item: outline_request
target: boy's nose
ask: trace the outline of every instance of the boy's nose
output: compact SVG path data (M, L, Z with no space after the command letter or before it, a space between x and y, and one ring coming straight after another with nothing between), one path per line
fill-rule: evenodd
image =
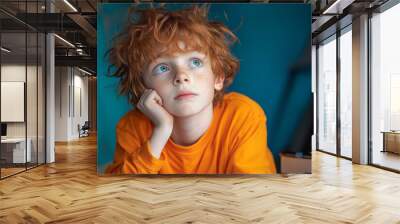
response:
M179 84L188 83L190 82L190 77L184 72L177 72L179 73L175 76L174 83L175 85Z

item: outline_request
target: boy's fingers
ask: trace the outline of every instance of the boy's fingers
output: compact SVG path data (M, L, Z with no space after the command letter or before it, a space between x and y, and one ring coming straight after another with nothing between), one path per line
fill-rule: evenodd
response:
M154 93L154 97L156 101L156 102L162 106L163 105L162 100L162 98L156 93L155 95Z
M149 96L150 98L154 100L154 101L160 105L162 105L162 100L158 93L154 90L152 90Z

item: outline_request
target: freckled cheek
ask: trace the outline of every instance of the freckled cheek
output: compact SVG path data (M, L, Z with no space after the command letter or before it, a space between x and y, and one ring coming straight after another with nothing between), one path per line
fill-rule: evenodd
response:
M150 88L154 89L160 96L162 99L166 99L169 94L171 94L172 85L169 83L164 81L156 80L155 82L154 80Z
M203 94L206 93L210 95L213 95L214 91L214 80L212 76L202 74L204 75L202 76L197 76L197 78L193 81L195 81L194 83L197 88L197 90L202 92Z

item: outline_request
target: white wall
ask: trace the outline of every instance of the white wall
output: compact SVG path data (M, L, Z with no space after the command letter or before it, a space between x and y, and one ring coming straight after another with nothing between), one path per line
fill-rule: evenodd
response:
M68 115L69 117L68 110L69 106L68 104L69 96L68 98L69 78L68 74L69 69L66 67L56 67L55 70L55 141L68 141Z
M83 125L88 119L88 77L75 68L69 67L56 67L55 100L55 141L67 141L79 138L78 128L78 124Z

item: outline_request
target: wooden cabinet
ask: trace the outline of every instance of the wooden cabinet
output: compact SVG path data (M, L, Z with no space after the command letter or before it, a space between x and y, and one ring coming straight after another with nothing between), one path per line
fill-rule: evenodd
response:
M388 132L382 132L383 134L383 152L390 152L400 154L400 133L399 131L395 132L396 131L392 131Z

